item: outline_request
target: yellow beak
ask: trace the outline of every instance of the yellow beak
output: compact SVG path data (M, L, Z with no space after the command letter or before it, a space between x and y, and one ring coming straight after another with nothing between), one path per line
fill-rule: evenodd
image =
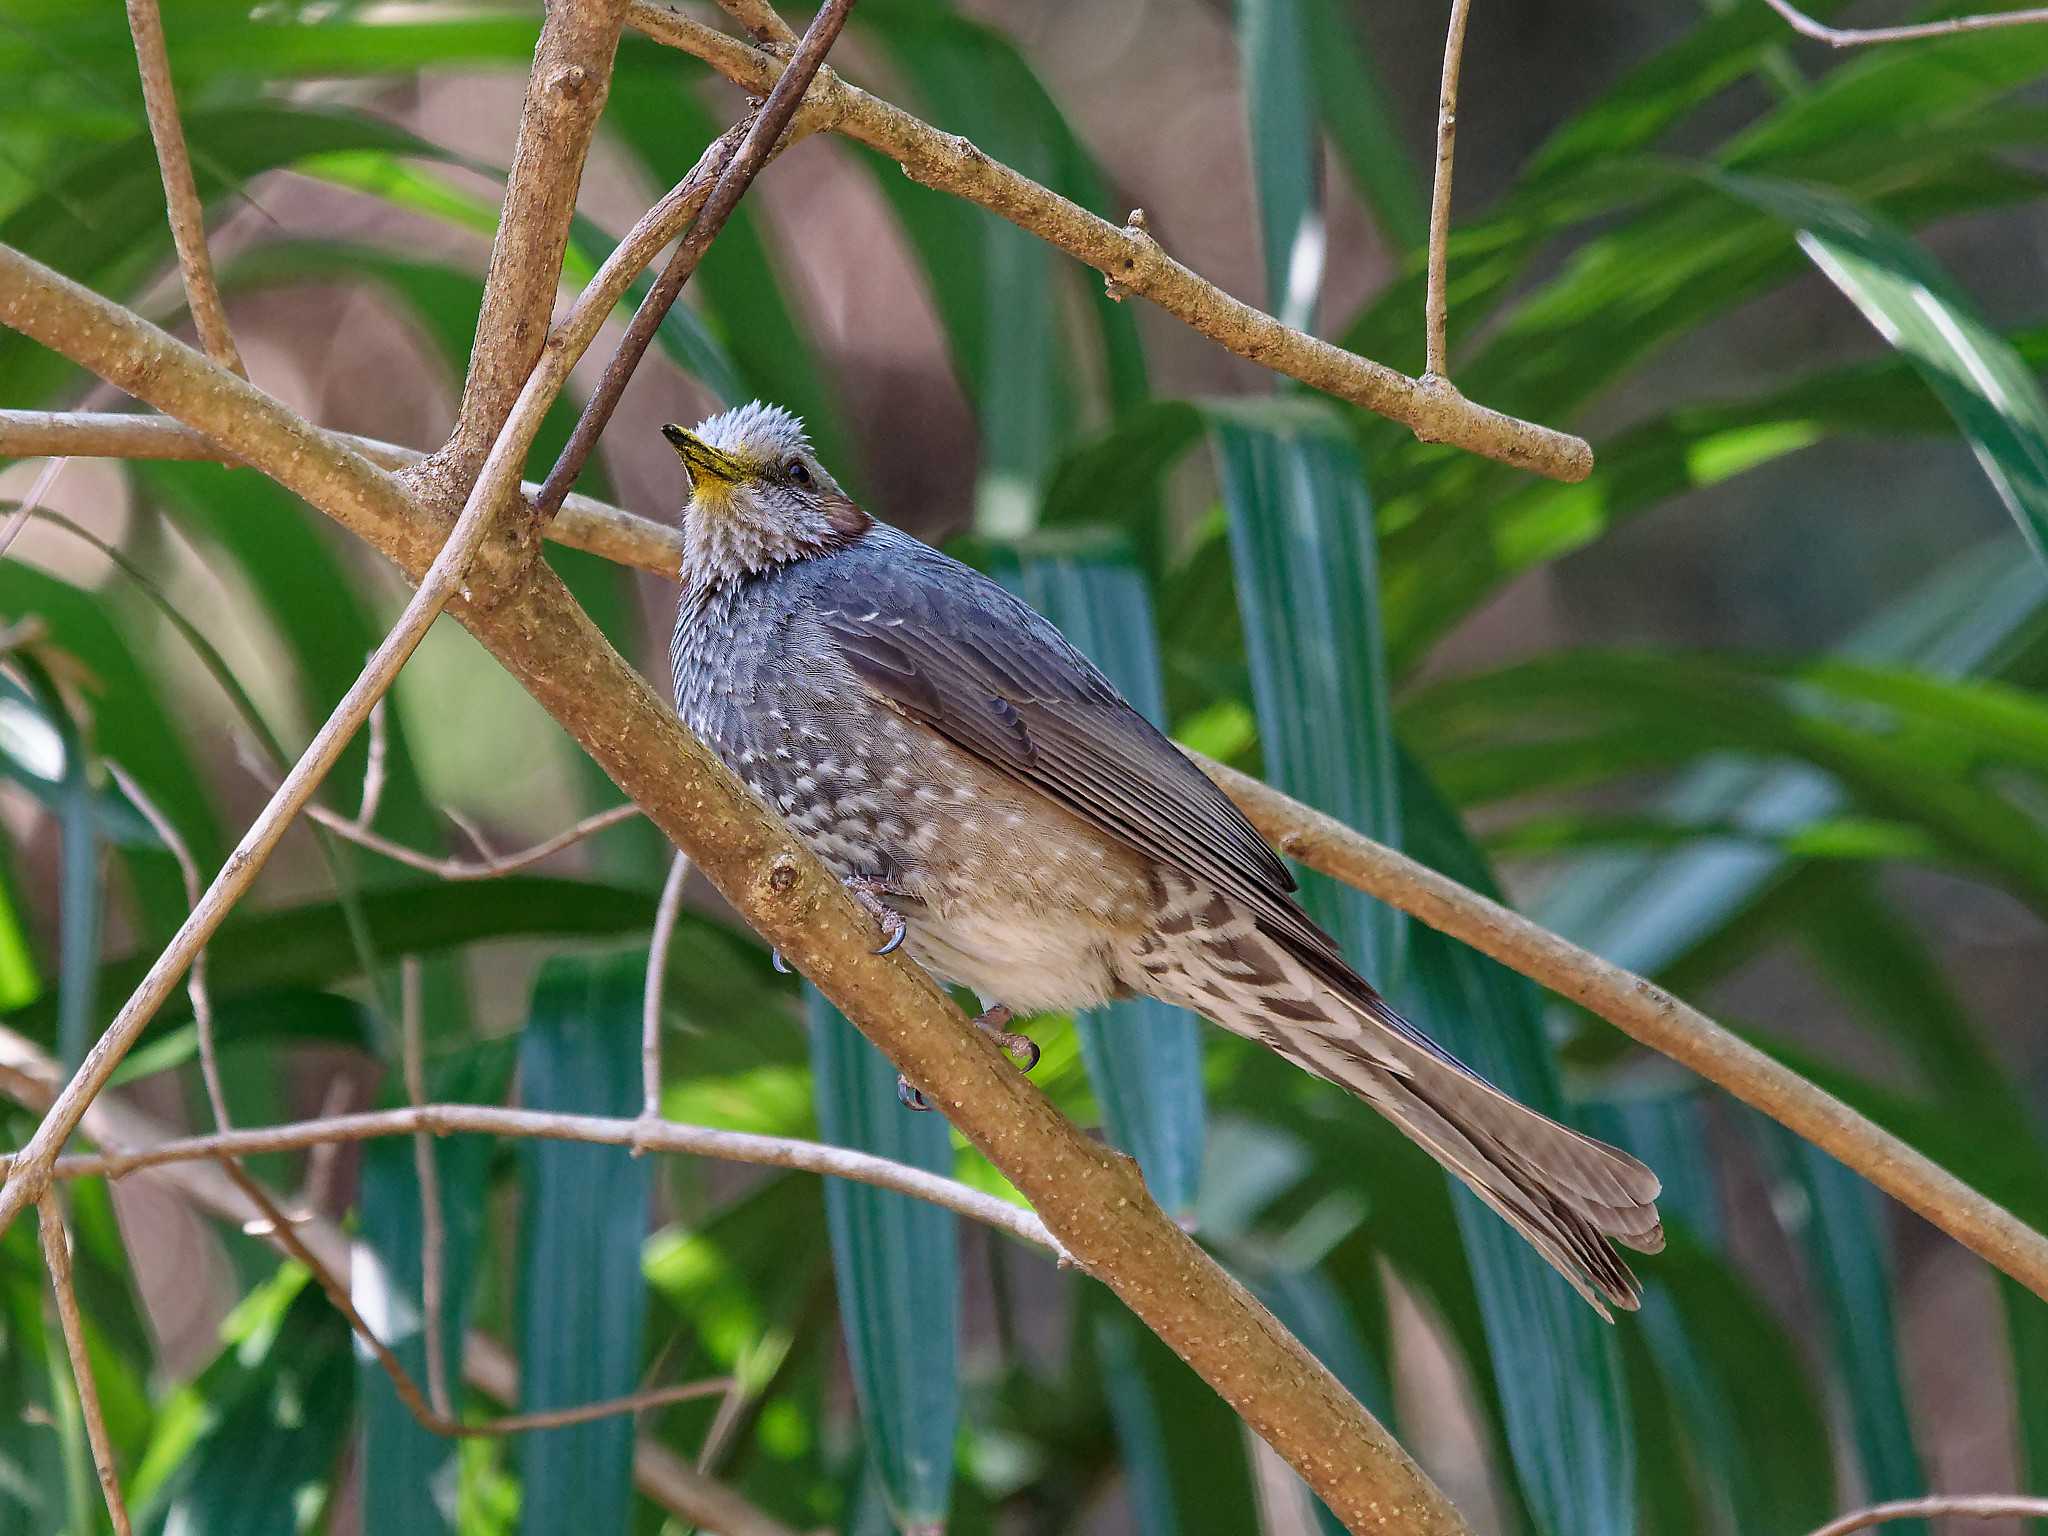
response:
M662 427L662 433L682 459L694 485L700 485L705 478L730 485L744 477L744 469L737 461L671 422Z

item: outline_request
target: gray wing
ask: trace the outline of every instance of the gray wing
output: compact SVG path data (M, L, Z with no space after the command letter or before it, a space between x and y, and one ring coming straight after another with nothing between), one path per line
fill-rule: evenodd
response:
M885 706L928 727L998 771L1020 780L1152 860L1199 877L1246 902L1274 929L1311 951L1337 959L1335 944L1290 899L1294 878L1237 807L1041 616L986 577L904 536L859 565L858 578L813 593L812 614L856 676Z

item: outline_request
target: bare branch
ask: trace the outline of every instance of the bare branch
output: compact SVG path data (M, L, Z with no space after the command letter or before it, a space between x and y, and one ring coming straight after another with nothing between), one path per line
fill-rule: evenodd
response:
M854 0L826 0L814 17L788 64L735 148L733 130L718 138L690 173L696 178L716 174L716 183L670 261L644 298L617 350L591 394L568 441L543 486L536 504L540 517L549 517L581 472L658 329L707 250L765 164L777 151L811 82L842 29Z
M638 1142L648 1151L698 1156L825 1175L873 1185L936 1204L1046 1250L1063 1263L1076 1263L1033 1212L943 1176L859 1151L801 1140L661 1121L562 1114L483 1105L444 1102L166 1140L141 1151L66 1155L55 1164L55 1178L124 1177L138 1170L173 1163L219 1160L405 1135L477 1134L632 1147ZM0 1155L0 1168L21 1160Z
M6 553L22 529L40 508L43 501L69 462L69 457L62 456L51 459L32 484L28 495L0 530L0 558L4 558Z
M546 9L531 68L456 428L447 450L454 485L473 479L507 418L546 341L586 158L607 97L622 19L623 0L557 0Z
M1980 1519L2048 1517L2048 1498L2019 1495L1938 1495L1879 1504L1844 1514L1812 1532L1810 1536L1844 1536L1888 1522L1909 1519L1971 1518Z
M357 814L347 824L351 830L367 832L375 821L387 779L389 696L379 699L372 709L367 726L368 741L363 786Z
M168 417L125 413L53 413L0 409L0 457L32 457L55 454L85 457L219 461L235 459L204 435ZM586 496L571 494L547 527L547 538L673 580L678 575L681 541L676 530ZM428 456L424 452L367 438L328 433L333 442L346 446L380 469L397 470L420 465ZM526 483L522 490L529 496L538 494L538 484ZM7 534L0 531L0 553L4 553Z
M558 834L527 848L478 860L427 855L405 845L363 830L353 821L317 803L307 806L306 815L347 841L419 871L456 883L497 878L528 868L596 834L640 815L640 808L630 804L612 807L584 818Z
M643 1000L643 1118L659 1120L662 1079L661 1031L662 1027L662 1002L669 950L689 869L688 857L678 851L673 857L658 904L651 940ZM636 1155L644 1149L636 1142Z
M525 559L487 587L492 602L459 601L451 610L669 836L758 932L810 978L1016 1186L1068 1250L1203 1376L1354 1530L1444 1536L1467 1529L1455 1510L1391 1437L1308 1351L1155 1204L1134 1164L1081 1133L967 1021L930 978L900 955L872 955L872 922L833 876L676 719L673 711L611 647L543 561ZM18 253L0 246L0 319L192 426L373 543L410 574L428 565L459 493L439 474L400 482L153 326ZM597 327L573 310L521 397L558 387L564 358ZM487 468L476 489L509 489L517 461ZM614 279L629 255L616 250L586 298ZM534 419L500 443L529 442ZM598 291L603 314L617 299Z
M1873 28L1837 28L1820 23L1794 7L1788 0L1765 0L1798 33L1837 48L1936 38L1961 33L2048 22L2048 7L2006 12L1970 15L1904 25Z
M1448 317L1447 286L1447 245L1450 227L1458 84L1470 0L1452 0L1441 81L1434 182L1427 250L1425 312L1426 376L1448 378L1446 334Z
M1607 1020L1635 1040L1679 1062L1819 1147L2043 1298L2048 1300L2048 1238L1861 1114L1647 980L1591 954L1513 911L1237 771L1191 752L1190 757L1237 802L1260 832L1279 850L1452 936Z
M241 376L247 371L236 347L215 277L205 234L204 209L198 192L176 103L163 26L157 0L127 0L126 10L137 57L145 105L166 198L167 213L189 309L205 352L222 366Z
M896 161L913 180L984 207L1102 272L1116 297L1142 295L1231 352L1402 424L1423 441L1442 442L1557 480L1580 481L1592 471L1593 452L1584 440L1471 403L1442 379L1416 379L1296 330L1234 298L1167 255L1140 222L1120 229L994 159L961 135L948 134L841 79L827 67L809 89L830 128ZM767 92L784 67L776 56L649 0L629 0L627 23L652 38L701 58L741 88L757 95Z
M58 1194L52 1189L41 1196L38 1205L40 1235L61 1327L97 1474L116 1536L133 1536L120 1485L111 1442L87 1350L82 1319L74 1287L70 1238Z

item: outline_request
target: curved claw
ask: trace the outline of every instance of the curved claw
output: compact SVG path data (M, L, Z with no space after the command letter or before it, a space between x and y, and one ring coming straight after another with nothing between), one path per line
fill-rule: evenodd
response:
M778 949L771 949L771 964L776 973L786 975L793 974L792 969L786 962Z
M1015 1016L1013 1010L1002 1004L987 1009L971 1021L980 1029L988 1034L1023 1073L1030 1073L1041 1059L1041 1049L1029 1035L1006 1028Z
M1015 1062L1021 1072L1029 1074L1039 1062L1042 1053L1038 1044L1028 1036L1021 1033L1013 1033L1006 1039L1000 1039L999 1043Z
M899 919L892 931L881 946L872 953L878 956L886 956L894 953L902 946L907 936L908 924Z
M900 1104L906 1109L919 1112L930 1112L933 1107L920 1091L909 1083L907 1078L899 1074L897 1081L897 1096Z

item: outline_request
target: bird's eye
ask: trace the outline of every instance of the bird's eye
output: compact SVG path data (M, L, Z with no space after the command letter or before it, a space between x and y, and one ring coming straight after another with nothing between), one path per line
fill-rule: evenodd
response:
M799 459L792 459L785 465L785 474L788 480L794 483L803 484L809 482L810 476L806 465Z

